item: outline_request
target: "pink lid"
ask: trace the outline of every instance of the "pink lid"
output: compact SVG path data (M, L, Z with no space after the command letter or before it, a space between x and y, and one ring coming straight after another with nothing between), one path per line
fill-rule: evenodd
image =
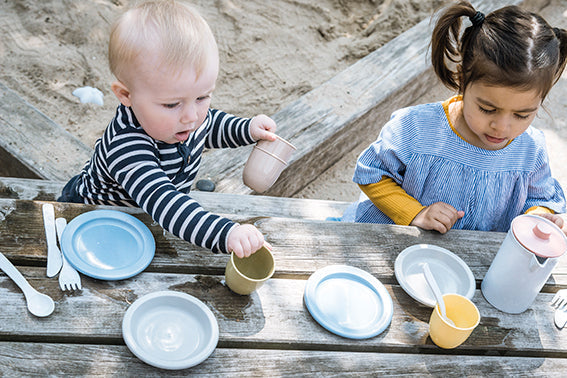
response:
M538 256L546 258L552 258L561 256L567 249L567 238L560 228L552 222L542 217L534 215L522 215L515 218L512 223L512 230L515 237L526 249Z

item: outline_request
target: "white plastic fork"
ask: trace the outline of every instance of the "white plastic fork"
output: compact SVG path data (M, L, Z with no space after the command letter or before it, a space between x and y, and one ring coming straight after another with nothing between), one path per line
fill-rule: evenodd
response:
M557 327L561 330L567 323L567 289L560 289L555 295L552 299L551 304L553 306L556 308L554 317L554 321Z
M71 290L80 290L82 289L80 276L78 272L71 266L65 257L62 252L62 267L59 276L59 284L62 291ZM56 224L57 234L62 251L61 240L62 242L62 235L67 223L65 218L56 218Z

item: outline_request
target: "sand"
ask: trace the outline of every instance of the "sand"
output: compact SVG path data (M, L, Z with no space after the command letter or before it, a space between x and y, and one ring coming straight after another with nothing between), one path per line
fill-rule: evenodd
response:
M452 0L271 0L215 0L196 0L192 2L210 24L220 49L221 68L212 106L243 116L252 116L259 113L273 114L303 94L318 86L336 74L420 21L430 17L435 9ZM60 0L9 0L0 3L0 80L49 117L89 146L93 146L113 115L118 102L110 90L110 84L114 79L107 66L107 41L110 25L115 18L136 1L128 0L94 0L90 1ZM356 199L358 190L351 180L357 155L378 136L381 125L377 125L375 134L295 196L348 201ZM560 161L567 162L563 146L566 137L564 124L566 84L562 82L552 110L556 121L544 125L555 133L550 143L556 163L555 173L561 168ZM565 25L563 14L567 0L528 0L529 7L546 12L555 25ZM72 93L74 89L89 85L104 92L104 105L82 104ZM418 102L434 101L446 98L449 92L439 87Z
M232 0L197 0L192 3L208 21L217 39L221 55L221 68L212 106L238 115L251 116L259 113L272 114L301 95L316 87L359 59L431 14L432 9L446 1L392 0L379 1L339 0L280 0L276 1L254 0L244 1ZM136 2L128 0L75 1L71 0L12 0L0 2L0 33L1 81L89 146L93 145L111 118L118 103L109 88L113 78L107 66L107 42L110 25L116 17ZM104 92L104 106L82 104L72 95L73 89L89 85Z
M252 116L260 113L273 114L303 94L311 90L424 18L429 17L434 9L449 0L422 1L418 0L247 0L194 0L193 4L209 23L217 39L220 51L221 68L212 106L241 116ZM93 146L114 114L118 102L109 88L114 79L107 66L107 42L110 26L114 19L133 4L133 0L11 0L0 2L0 80L49 117L89 146ZM104 93L104 105L83 104L71 94L75 89L84 86L96 87Z

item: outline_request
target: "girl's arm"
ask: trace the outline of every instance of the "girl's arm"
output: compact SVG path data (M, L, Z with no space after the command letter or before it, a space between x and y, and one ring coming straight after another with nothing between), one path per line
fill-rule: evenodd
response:
M409 194L390 177L383 176L380 182L364 185L359 185L360 188L376 207L378 208L398 225L409 225L418 213L422 211L425 207Z
M383 176L381 182L364 185L358 185L361 189L373 203L376 206L386 215L392 219L397 225L412 225L428 230L435 230L445 234L453 225L456 221L464 216L464 211L458 211L451 205L441 202L434 203L429 206L424 206L406 192L390 177Z

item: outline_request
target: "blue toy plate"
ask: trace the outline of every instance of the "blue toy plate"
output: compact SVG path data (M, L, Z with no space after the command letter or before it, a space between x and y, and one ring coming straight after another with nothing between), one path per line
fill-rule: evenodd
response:
M383 332L390 325L393 314L393 302L385 287L372 275L358 268L342 265L332 265L318 270L308 279L305 290L304 299L307 309L316 321L326 329L340 336L353 339L363 339L373 337Z
M145 224L136 218L123 212L112 210L96 210L79 215L68 224L63 233L61 243L62 250L69 263L78 271L93 278L105 280L119 280L131 277L143 271L153 259L155 251L155 242L152 234Z

